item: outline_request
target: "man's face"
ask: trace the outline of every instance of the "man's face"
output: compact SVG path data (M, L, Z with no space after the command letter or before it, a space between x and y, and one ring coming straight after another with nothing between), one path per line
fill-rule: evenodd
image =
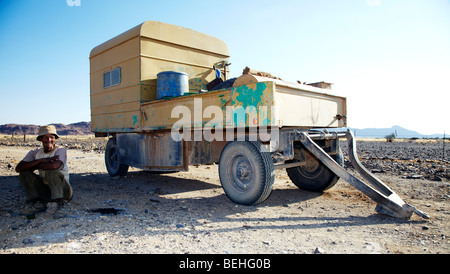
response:
M55 147L55 143L56 139L54 135L50 134L47 134L43 136L41 140L44 148L44 151L47 152L52 151Z

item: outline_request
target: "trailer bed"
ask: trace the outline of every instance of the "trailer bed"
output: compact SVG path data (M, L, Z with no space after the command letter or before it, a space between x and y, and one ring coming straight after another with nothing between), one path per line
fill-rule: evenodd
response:
M182 126L196 128L225 127L238 127L266 126L312 128L337 128L346 126L346 121L340 117L346 117L346 98L325 93L321 89L305 85L295 84L273 79L258 77L258 82L235 86L231 88L162 100L148 102L140 104L143 117L141 131L171 129L175 123L180 124L180 119L184 119ZM189 117L184 117L183 109L189 109ZM219 116L217 112L221 112L222 120Z

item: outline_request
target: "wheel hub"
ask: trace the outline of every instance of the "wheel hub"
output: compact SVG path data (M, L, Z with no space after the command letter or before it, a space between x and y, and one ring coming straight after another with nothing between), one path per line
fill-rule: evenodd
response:
M306 163L303 167L302 165L302 169L306 171L307 172L311 172L309 173L316 171L320 166L320 165L319 161L315 158L311 156L310 156L306 158Z
M249 161L244 155L238 155L233 159L232 164L230 167L231 169L231 176L236 186L240 188L241 189L245 189L249 188L253 179L253 169L250 162Z

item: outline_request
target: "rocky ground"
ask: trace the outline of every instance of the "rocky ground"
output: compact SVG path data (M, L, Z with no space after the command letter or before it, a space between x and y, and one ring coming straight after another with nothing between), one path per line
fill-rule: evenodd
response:
M363 164L394 190L408 203L429 214L431 218L427 221L415 215L408 221L381 215L374 211L375 203L341 179L334 187L322 194L298 190L290 181L285 171L277 171L273 192L264 203L254 206L236 205L228 199L221 188L216 165L191 166L189 172L157 174L131 169L125 178L110 178L104 166L103 151L106 140L83 137L63 137L57 141L68 148L69 164L74 197L66 207L66 217L56 219L48 213L41 213L31 217L24 214L24 195L14 169L17 164L31 148L39 144L32 140L11 140L6 137L0 140L0 254L21 253L163 253L191 253L237 254L244 253L306 254L317 253L347 254L364 253L434 253L449 253L450 179L449 175L450 143L446 143L446 149L443 154L442 140L408 140L404 142L358 141L359 156ZM352 173L352 168L346 160L345 166ZM346 146L342 145L343 152L346 156Z

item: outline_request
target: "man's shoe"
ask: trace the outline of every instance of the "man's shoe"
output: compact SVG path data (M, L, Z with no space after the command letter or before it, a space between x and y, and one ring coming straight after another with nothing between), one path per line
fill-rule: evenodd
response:
M47 209L47 204L44 202L38 200L34 200L27 203L25 211L26 214L33 214L45 212Z
M50 203L50 204L46 212L46 213L50 215L55 219L63 218L67 216L67 210L65 207L65 203L61 203L57 202L55 203Z

